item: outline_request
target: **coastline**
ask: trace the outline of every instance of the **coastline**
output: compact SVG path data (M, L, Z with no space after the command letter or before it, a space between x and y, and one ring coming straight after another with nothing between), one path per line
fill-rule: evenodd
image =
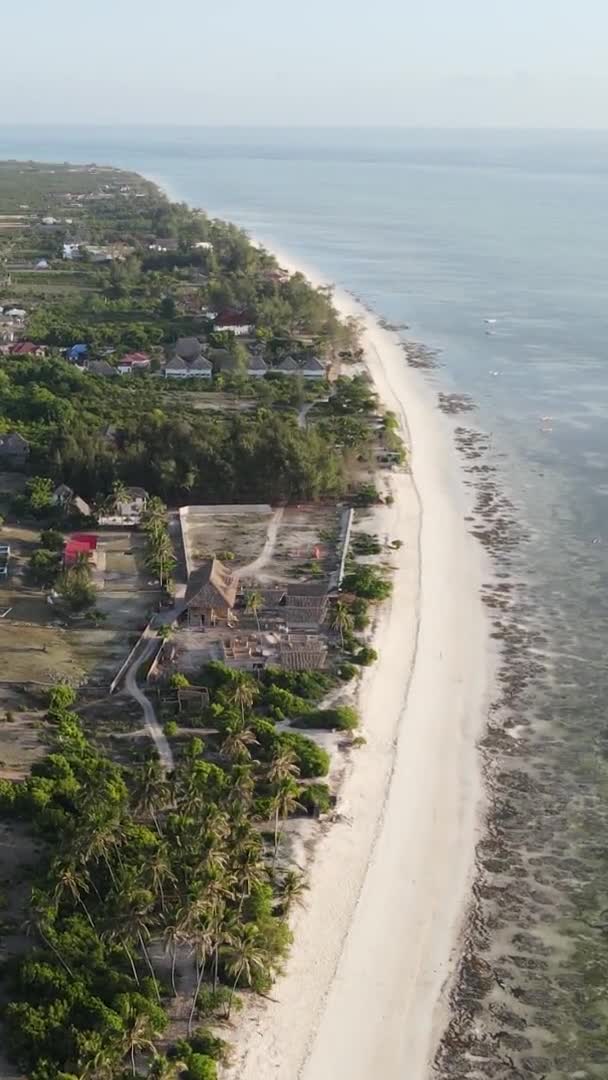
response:
M358 695L366 746L350 755L339 789L338 808L343 818L320 837L311 861L309 894L293 920L294 943L284 972L273 989L271 1001L248 1004L235 1034L233 1064L225 1073L230 1080L334 1080L339 1076L362 1080L381 1074L384 1080L425 1080L449 1018L449 988L460 955L466 911L474 872L474 852L483 819L483 789L477 741L483 732L490 692L491 660L487 620L481 599L485 557L467 531L450 468L454 454L429 389L407 365L400 340L346 292L334 290L334 303L341 314L362 320L366 364L383 403L399 417L402 436L411 447L411 474L389 474L394 505L375 508L369 530L404 542L394 556L393 597L382 608L373 638L380 660L363 675ZM296 264L275 249L282 266L301 271L316 285L326 284L310 269Z

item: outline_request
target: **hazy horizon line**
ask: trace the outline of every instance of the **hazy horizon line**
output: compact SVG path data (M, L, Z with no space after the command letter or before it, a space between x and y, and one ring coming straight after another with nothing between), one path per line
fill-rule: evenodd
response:
M286 124L264 123L239 124L233 123L205 123L141 120L88 122L75 120L54 122L30 120L0 122L0 129L47 128L86 128L90 130L123 129L137 127L185 130L224 130L247 131L263 130L286 131L367 131L478 132L482 131L532 133L543 132L577 134L608 134L608 124L604 127L575 127L547 125L484 124L472 125L408 124L340 124L308 123Z

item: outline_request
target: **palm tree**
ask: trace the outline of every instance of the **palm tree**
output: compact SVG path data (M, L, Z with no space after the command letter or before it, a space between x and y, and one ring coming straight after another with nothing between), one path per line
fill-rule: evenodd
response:
M176 965L177 949L180 943L185 940L185 928L187 921L188 913L181 908L171 917L166 919L163 926L163 942L165 951L170 953L171 959L171 981L173 992L176 998L177 992L175 980L175 969Z
M81 906L91 927L95 930L95 925L82 896L89 891L89 885L85 875L77 871L73 864L69 863L62 866L56 861L51 871L56 878L54 894L55 901L59 902L64 894L70 895L73 901Z
M176 1080L188 1067L186 1063L180 1060L169 1059L162 1055L155 1054L149 1067L148 1074L149 1080Z
M275 866L283 829L281 822L285 821L290 814L300 807L297 799L298 791L297 786L291 778L286 778L277 783L272 802L274 813L274 839L273 870Z
M124 828L119 820L111 818L105 818L101 819L97 812L96 795L92 791L90 799L86 800L82 808L83 814L83 824L82 831L77 840L76 847L79 859L86 867L89 861L98 862L103 860L114 886L116 886L117 880L109 856L114 853L120 861L119 848L124 835Z
M232 866L239 893L238 911L241 912L245 901L250 897L253 890L267 881L267 870L262 855L262 847L259 839L253 833L248 839L233 848Z
M136 1072L135 1061L135 1053L147 1050L156 1053L155 1040L158 1036L150 1016L138 1009L136 1002L127 997L121 1004L121 1014L124 1026L123 1046L124 1050L124 1056L130 1055L132 1073L135 1077Z
M305 892L309 887L308 883L303 873L294 869L289 869L285 875L281 885L281 897L284 913L287 914L294 903L303 903L303 897Z
M230 785L228 795L228 803L232 819L234 816L235 806L239 811L250 805L255 787L255 781L253 775L252 765L249 763L238 763L233 766L230 775Z
M259 615L258 614L264 603L262 593L258 590L252 590L247 594L246 601L245 610L247 613L251 613L255 616L258 631L260 630Z
M270 783L275 784L299 776L300 771L296 763L296 759L294 751L289 747L283 744L279 746L272 758L267 771L267 776Z
M150 531L159 526L164 528L166 526L167 512L167 508L163 501L157 496L151 496L148 500L142 518L142 523L146 531Z
M264 971L266 967L266 956L260 944L260 932L256 924L247 924L238 929L231 941L225 948L226 969L234 979L228 1003L227 1019L230 1019L233 998L239 981L243 976L250 985L255 971Z
M50 949L69 976L74 979L74 973L53 940L54 932L55 934L53 923L56 916L56 907L50 903L47 896L40 890L32 887L30 915L22 926L26 934L37 933L46 946Z
M238 725L233 724L229 724L220 749L223 756L229 761L235 763L250 761L251 757L250 746L257 745L258 741L253 731L243 726L239 723Z
M170 574L176 563L171 541L167 531L153 531L148 533L148 553L145 561L147 568L157 576L161 588L168 582Z
M70 565L70 569L73 575L81 579L90 580L92 571L89 555L84 551L76 553L73 560Z
M151 818L158 833L162 837L162 831L157 816L157 812L165 807L169 800L169 790L160 761L156 753L152 752L148 756L138 771L135 792L135 812Z
M205 915L202 913L201 922L192 932L191 939L195 954L197 976L188 1021L188 1034L191 1035L194 1018L207 960L211 953L214 943L214 936L211 922L205 922Z
M253 703L259 692L257 687L248 679L240 677L234 684L228 695L229 701L236 706L240 707L243 726L245 719L245 709L251 709Z
M344 601L338 600L335 605L331 615L330 624L331 629L339 631L342 649L344 649L344 636L345 632L352 632L354 624L353 616Z
M135 893L131 898L131 911L126 913L130 919L131 925L140 945L144 958L152 979L157 999L160 1005L161 997L156 976L146 944L150 939L151 935L150 924L150 911L152 904L152 896L146 891L142 889L139 893Z
M112 492L107 501L108 508L113 511L117 512L120 504L128 499L126 486L122 480L118 479L113 483Z
M102 932L100 936L102 941L117 942L121 945L129 961L134 980L138 988L141 985L139 976L130 947L128 934L126 933L121 921L113 920Z
M132 957L129 955L127 942L137 940L154 985L155 993L159 1004L161 1000L157 979L146 944L151 935L150 928L151 910L153 906L153 896L149 891L141 888L133 888L131 881L124 880L119 883L119 895L121 906L115 919L116 935L123 945L131 962L131 967L138 982Z
M108 1048L104 1048L97 1051L91 1059L85 1063L77 1080L112 1080L116 1071L116 1053Z
M164 915L165 909L165 895L163 885L166 883L175 884L176 878L172 870L171 863L166 845L160 845L156 850L150 860L147 867L149 873L151 890L154 895L158 894L160 898L161 910Z

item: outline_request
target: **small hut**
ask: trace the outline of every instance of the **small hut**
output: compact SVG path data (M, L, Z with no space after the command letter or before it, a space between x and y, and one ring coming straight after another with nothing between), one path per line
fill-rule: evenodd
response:
M205 561L202 566L191 574L188 583L185 598L185 609L189 626L193 628L203 628L220 624L230 625L233 620L233 610L235 605L238 585L238 576L231 573L216 557Z

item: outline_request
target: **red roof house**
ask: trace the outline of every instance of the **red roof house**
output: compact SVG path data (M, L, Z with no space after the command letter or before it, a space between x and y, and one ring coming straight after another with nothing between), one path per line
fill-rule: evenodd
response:
M147 370L150 366L150 357L146 354L142 352L136 352L126 355L118 362L117 369L120 374L129 374L135 371L140 371Z
M79 533L75 533L65 541L63 557L65 566L73 565L77 557L84 554L92 561L94 559L97 548L98 538L95 534Z
M238 336L249 334L252 330L253 318L250 314L227 309L217 315L215 320L214 329L219 332L227 330Z
M44 356L46 351L44 346L36 345L34 342L25 342L19 342L9 345L8 350L7 349L8 355L18 356L23 355L40 356Z

